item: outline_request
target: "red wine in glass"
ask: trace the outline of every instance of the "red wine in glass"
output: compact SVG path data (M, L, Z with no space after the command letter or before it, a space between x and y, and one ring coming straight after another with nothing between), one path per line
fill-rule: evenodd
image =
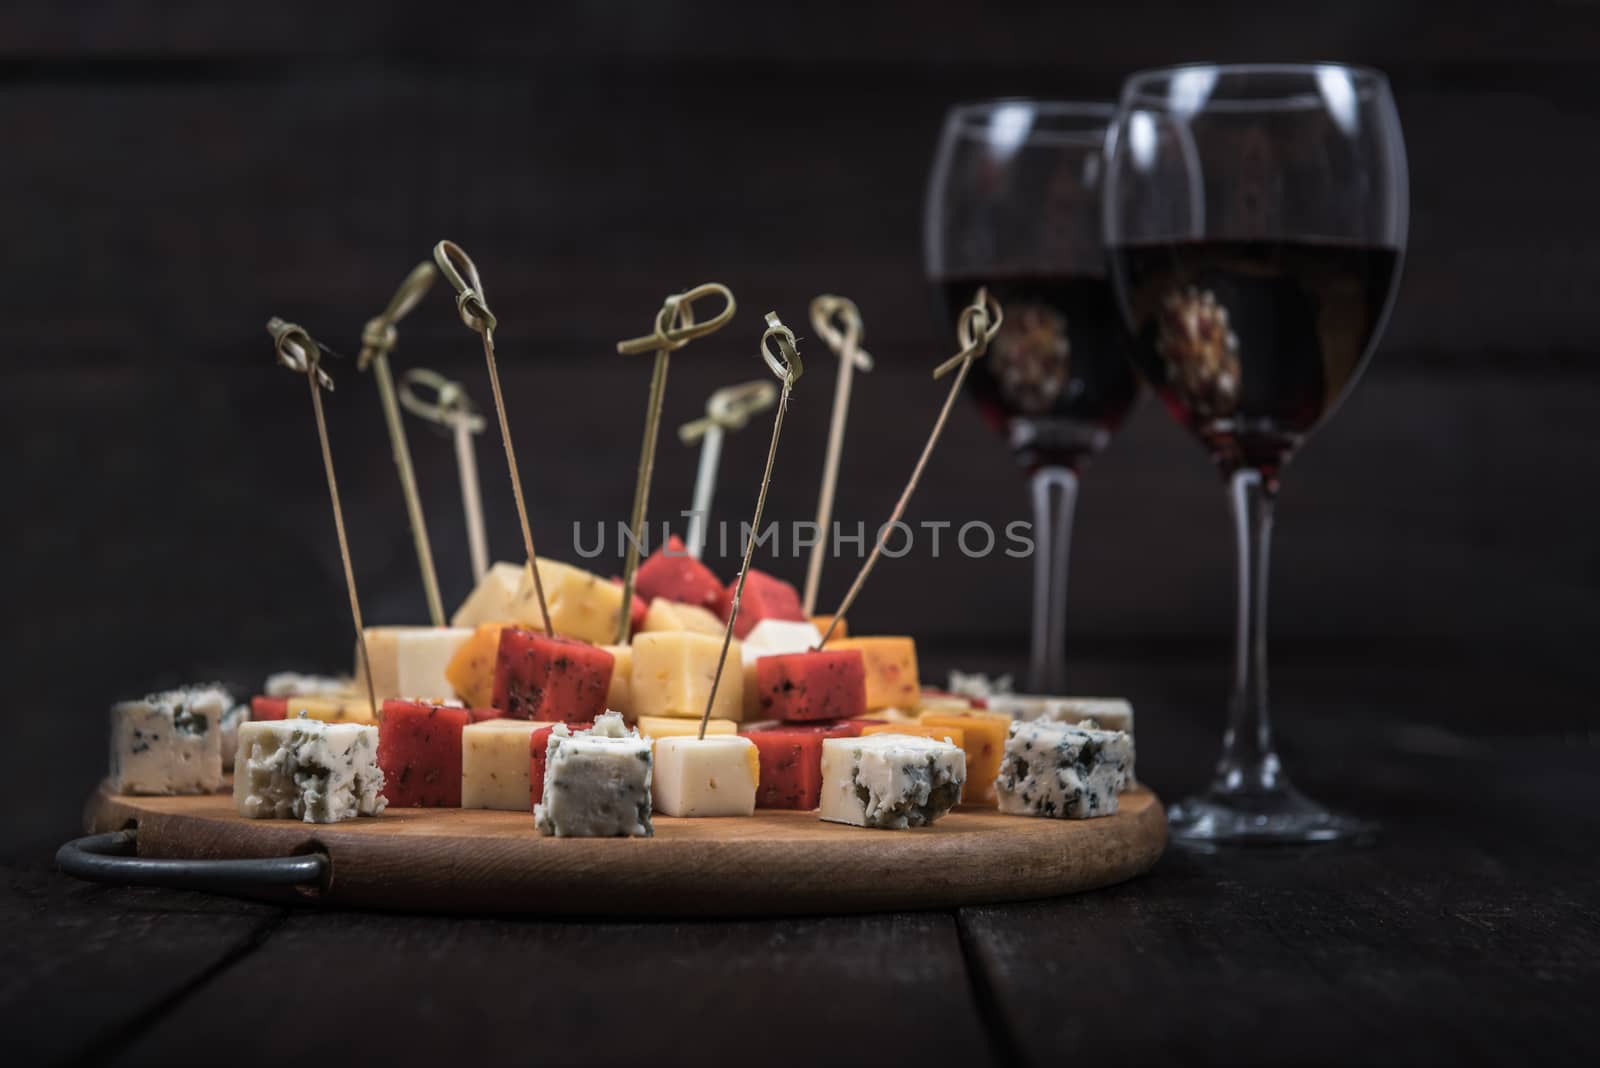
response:
M1134 360L1172 416L1201 439L1225 474L1241 468L1259 469L1269 480L1305 437L1342 398L1363 367L1389 301L1399 256L1395 248L1327 240L1189 240L1133 243L1110 250L1115 270L1124 280Z
M1020 465L1031 471L1044 466L1075 469L1104 448L1133 405L1138 393L1137 377L1125 352L1125 332L1109 280L1103 275L1078 274L944 279L934 286L941 313L952 329L978 287L986 285L1004 309L1005 320L985 359L974 362L967 385L987 424L1008 441Z

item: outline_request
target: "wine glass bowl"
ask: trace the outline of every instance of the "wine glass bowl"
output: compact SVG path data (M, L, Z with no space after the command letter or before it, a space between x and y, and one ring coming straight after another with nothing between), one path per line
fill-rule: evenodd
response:
M1283 466L1354 385L1372 354L1397 288L1408 220L1407 162L1397 113L1385 78L1376 71L1336 64L1307 65L1192 65L1138 73L1127 79L1107 141L1104 222L1112 283L1130 336L1132 360L1169 412L1208 449L1225 480L1238 535L1238 605L1235 664L1226 735L1209 790L1174 806L1169 815L1174 839L1199 843L1328 841L1360 835L1367 826L1311 801L1291 785L1276 753L1268 709L1266 630L1268 551Z

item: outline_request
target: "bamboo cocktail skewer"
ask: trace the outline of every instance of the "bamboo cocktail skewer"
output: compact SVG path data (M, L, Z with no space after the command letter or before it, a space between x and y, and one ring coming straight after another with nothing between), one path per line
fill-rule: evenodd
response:
M322 389L334 390L333 380L319 367L323 348L302 327L275 317L268 321L267 329L273 340L277 362L292 370L305 375L308 383L348 594L362 672L366 680L370 711L375 721L378 715L378 706L361 613L321 397Z
M509 426L496 361L492 332L498 322L488 306L479 274L471 258L454 241L442 240L434 248L434 261L456 291L458 312L464 324L481 337L504 449L527 558L527 568L537 600L546 636L554 636L544 592Z
M935 380L955 369L957 374L921 454L887 522L880 528L874 547L832 618L817 647L822 649L852 605L881 554L890 528L901 519L945 425L973 361L984 356L1003 320L1003 310L997 301L988 295L986 287L979 287L972 304L963 309L957 324L957 337L962 350L933 370Z
M646 413L642 445L630 523L630 536L626 550L617 644L627 644L631 630L631 608L647 509L670 354L695 339L709 335L724 326L733 316L736 306L732 291L719 283L704 283L689 290L668 297L659 311L652 334L618 342L617 353L627 355L654 352L655 356ZM697 324L693 309L694 301L718 294L726 301L723 309L710 320Z
M445 625L444 611L421 500L418 491L409 447L396 398L396 392L388 358L397 341L396 324L410 312L432 286L437 273L431 263L422 262L404 279L384 311L367 322L362 333L362 348L356 365L361 372L371 368L378 386L394 459L401 483L431 622L437 628Z
M760 342L760 354L782 382L782 390L778 401L767 458L750 531L729 611L721 652L699 728L697 737L703 740L723 673L738 615L745 581L750 565L769 487L777 448L792 388L803 372L803 365L797 350L794 335L779 319L775 311L766 314L767 327ZM769 340L776 341L779 351L776 355L767 346Z
M400 405L413 414L445 428L452 434L468 537L470 557L474 581L481 581L488 569L488 548L475 453L474 436L486 430L487 422L478 412L462 384L427 368L412 368L402 375L399 390ZM417 388L432 389L436 399L430 403L415 392Z
M753 415L771 407L778 395L778 388L766 380L755 380L718 389L708 399L706 416L681 426L678 433L681 442L689 446L699 439L701 447L689 521L685 537L687 553L692 559L701 560L706 539L711 505L716 485L722 440L726 432L742 429Z
M813 328L840 359L816 518L817 543L812 546L804 587L803 614L808 618L814 615L832 513L854 371L870 372L874 365L872 357L859 345L863 334L863 323L857 306L847 298L823 294L812 301L809 311Z

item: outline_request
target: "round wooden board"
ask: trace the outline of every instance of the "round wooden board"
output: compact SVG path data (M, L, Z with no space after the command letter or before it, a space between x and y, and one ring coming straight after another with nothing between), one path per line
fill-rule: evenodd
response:
M840 913L955 906L1049 897L1107 886L1139 875L1155 865L1167 841L1166 817L1158 798L1144 787L1122 795L1117 815L1089 820L1032 819L1003 815L988 807L958 807L930 827L906 831L872 830L822 822L812 813L760 810L752 818L680 819L656 816L653 839L554 839L537 835L529 813L444 809L394 809L374 817L324 825L240 818L228 794L193 797L139 797L111 794L103 785L90 800L86 822L97 832L137 825L140 856L193 859L249 858L325 852L332 860L328 885L287 895L328 905L431 912L619 915Z

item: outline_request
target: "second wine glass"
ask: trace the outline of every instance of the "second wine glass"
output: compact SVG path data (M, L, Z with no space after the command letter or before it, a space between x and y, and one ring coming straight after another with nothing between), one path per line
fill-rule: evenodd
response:
M973 364L970 387L988 424L1007 439L1017 463L1028 472L1033 496L1034 582L1030 682L1038 692L1059 693L1064 689L1065 604L1072 519L1081 467L1105 446L1136 400L1138 383L1123 351L1123 332L1107 272L1101 222L1104 137L1115 109L1109 104L1023 100L1001 100L956 107L947 115L929 182L925 221L925 268L944 327L952 326L981 284L1004 306L1005 322L984 359Z

